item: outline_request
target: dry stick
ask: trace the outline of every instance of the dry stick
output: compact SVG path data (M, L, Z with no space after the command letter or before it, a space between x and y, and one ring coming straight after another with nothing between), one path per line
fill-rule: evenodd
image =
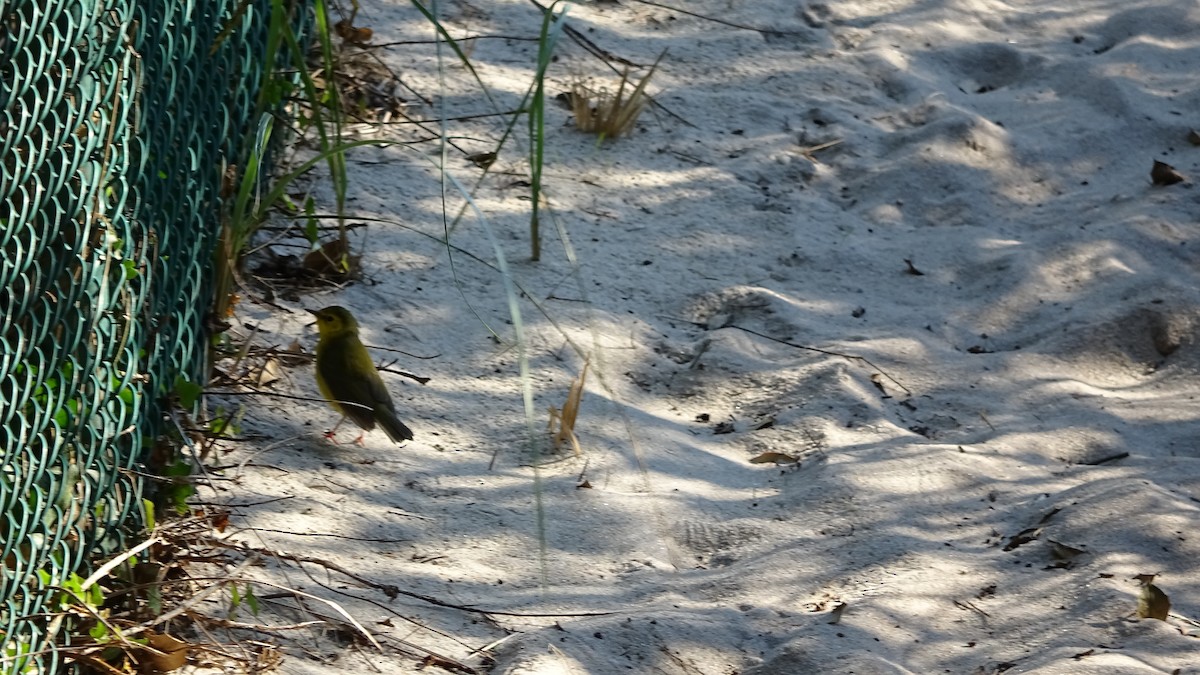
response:
M238 530L232 534L248 531L277 533L298 536L329 537L357 541L361 541L377 543L404 543L412 540L407 539L389 539L379 538L357 537L330 533L308 532L300 532L258 527L246 527ZM428 520L433 520L429 518L419 517Z
M57 585L51 585L47 587L70 596L76 601L75 608L83 611L91 616L95 620L106 627L110 635L114 635L120 643L120 647L127 652L133 649L145 649L158 656L166 656L162 652L152 647L131 642L126 636L134 631L127 632L122 631L109 621L109 619L99 613L83 598L74 591ZM101 651L112 645L93 643L85 645L79 655L86 655L96 651Z
M390 74L398 83L428 106L431 106L435 103L430 99L424 96L409 85L386 63L381 58L377 56L373 49L363 49L363 53L376 62L376 64Z
M256 578L234 576L232 572L229 576L213 577L190 577L194 581L213 581L231 583L255 584L275 588L294 596L304 597L325 604L340 614L347 624L353 627L373 646L382 653L382 648L371 633L364 627L338 603L309 593L280 584ZM223 583L217 583L202 591L179 607L161 616L146 622L126 633L140 632L171 619L189 610L215 590L223 587ZM253 555L242 562L233 572L238 572L249 564L259 560L259 556Z
M142 632L167 621L183 613L205 599L214 592L224 586L220 582L202 590L174 609L139 625L126 632L131 635ZM250 556L241 563L226 577L215 578L218 581L227 581L247 567L258 561L258 556Z
M412 623L420 629L425 630L449 639L469 650L470 646L443 632L402 616L394 610L375 602L347 593L333 589L317 581L320 585L339 594L356 600L368 602L381 608L396 616ZM388 635L381 635L380 639L389 642L396 642L411 650L415 653L433 657L469 669L469 672L476 672L458 661L401 638ZM299 608L314 616L320 617L327 623L336 624L341 622L303 605ZM278 607L284 608L294 611L298 608L274 602L270 597L265 600Z
M372 588L385 594L390 600L402 595L440 607L489 615L496 615L526 617L561 617L606 616L618 613L613 611L605 612L555 613L527 613L489 610L467 605L462 605L446 602L433 597L403 590L394 585L377 582L361 576L334 562L314 557L278 552L256 547L221 541L215 542L217 546L256 553L262 555L271 556L299 563L311 563L342 574L368 588Z
M411 651L413 656L423 655L427 659L433 659L442 661L437 665L451 664L461 672L472 673L479 672L457 660L395 636L381 634L379 638L383 643L397 643ZM470 648L468 645L443 632L433 629L401 616L393 610L388 610L395 615L413 623L419 627L457 642L465 648ZM337 624L336 620L308 607L302 607L303 611L318 617L322 617L326 623ZM296 607L290 607L280 603L272 602L273 605L295 611ZM343 592L340 594L359 600L366 600ZM383 609L387 610L384 606L371 602Z
M197 612L189 611L185 614L192 620L210 623L223 628L250 630L265 633L270 633L294 630L299 630L316 626L329 624L330 622L324 619L274 626L263 624L252 624L213 617Z
M417 630L423 630L454 642L465 648L469 649L470 645L450 634L403 615L397 610L372 599L359 596L330 586L313 577L302 565L301 568L313 582L333 593L361 602L366 602L398 618L415 626ZM426 648L397 637L391 638L399 641L417 651L424 653L438 655ZM485 617L494 624L498 623L490 617ZM321 614L307 610L319 616Z
M99 568L82 583L80 590L85 590L105 576L113 569L123 562L135 556L142 551L151 546L162 541L159 537L152 537L135 547L124 552L103 565Z
M472 40L489 39L502 39L514 41L533 42L537 42L541 39L536 37L522 36L492 35L479 35L454 38L455 41L460 43ZM373 43L369 46L373 48L386 48L394 46L421 45L432 45L437 43L437 40L406 40L384 43Z
M203 506L218 506L228 508L244 508L294 499L296 495L286 495L278 497L272 498L259 501L239 504L232 504L216 502L200 501L189 501L188 504Z
M506 117L524 112L521 108L516 110L487 113L480 113L446 117L445 121L464 121L494 117ZM391 121L380 124L390 126L408 125L407 124L419 125L430 124L441 121L437 119L414 119L406 117L404 120ZM405 144L415 144L421 142L427 142L438 140L438 136L420 141L410 141Z
M735 28L757 32L762 34L773 35L789 35L808 36L810 33L799 31L786 31L771 29L765 29L747 25L732 22L674 7L647 0L632 0L638 3L672 11L709 21Z
M413 625L419 630L423 630L445 638L470 650L470 646L454 636L405 616L396 610L372 599L361 597L333 587L316 578L301 564L300 569L313 583L333 593L361 602L366 602L396 617ZM391 637L417 652L442 658L439 654L419 645L407 641L402 638ZM320 613L300 603L300 608L312 615L329 619ZM276 597L275 595L264 596L269 600ZM491 621L495 623L494 619L487 617ZM276 554L280 558L285 557Z
M777 338L734 324L729 324L723 327L734 328L771 341L795 348L814 352L826 355L861 361L869 366L886 378L910 396L912 396L912 392L892 376L865 357L812 347ZM688 321L696 325L704 325Z

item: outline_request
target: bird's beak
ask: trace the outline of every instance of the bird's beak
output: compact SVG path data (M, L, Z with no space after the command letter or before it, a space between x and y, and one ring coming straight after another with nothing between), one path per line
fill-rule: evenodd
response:
M317 310L307 309L307 308L304 310L315 316L319 316L319 312Z

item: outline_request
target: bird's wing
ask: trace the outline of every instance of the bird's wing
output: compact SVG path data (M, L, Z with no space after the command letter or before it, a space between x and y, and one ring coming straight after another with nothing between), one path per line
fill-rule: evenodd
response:
M390 410L392 405L389 395L372 363L366 361L370 370L355 377L349 376L356 371L353 355L365 351L360 343L347 345L343 348L330 349L318 367L331 395L338 401L361 404L357 405L338 404L340 411L363 429L370 430L375 427L376 419L375 410L381 406Z

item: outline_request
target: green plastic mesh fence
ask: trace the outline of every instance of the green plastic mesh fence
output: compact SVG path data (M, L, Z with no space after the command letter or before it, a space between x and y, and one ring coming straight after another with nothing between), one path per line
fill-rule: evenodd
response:
M199 382L205 361L204 314L211 303L212 253L220 221L219 194L225 165L243 165L247 136L256 117L270 13L277 0L0 0L0 405L0 639L0 673L59 672L68 668L54 646L66 629L48 607L72 572L86 576L90 560L121 550L142 516L139 463L163 427L164 402L179 375Z

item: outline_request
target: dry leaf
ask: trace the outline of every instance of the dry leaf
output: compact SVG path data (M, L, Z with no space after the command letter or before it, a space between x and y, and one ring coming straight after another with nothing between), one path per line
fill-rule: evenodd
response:
M1088 551L1082 549L1073 547L1051 539L1046 539L1051 548L1051 554L1054 559L1064 561L1070 561Z
M1050 539L1046 540L1050 548L1051 557L1056 561L1044 569L1068 569L1074 566L1075 559L1088 551L1082 549L1073 547Z
M270 358L257 368L254 377L255 383L259 386L265 386L278 380L283 376L278 362L275 358Z
M751 463L758 464L773 463L777 465L782 464L794 464L799 462L798 458L779 452L765 452L749 460Z
M345 41L358 46L365 46L372 39L373 35L372 29L364 27L355 27L351 20L344 19L337 22L334 26L335 33Z
M904 259L903 262L905 262L907 266L906 273L911 275L918 276L923 276L925 273L917 269L910 259Z
M574 428L581 401L587 371L590 365L590 357L584 364L583 368L572 384L566 401L561 411L554 407L550 406L550 415L549 428L553 435L554 449L558 449L569 440L577 457L582 454L580 445L574 432ZM558 430L554 430L555 422L558 422Z
M838 602L833 608L830 613L830 619L826 622L831 625L837 625L840 621L845 610L848 606L848 603L844 602Z
M238 166L231 163L226 169L222 176L222 183L220 193L221 199L230 199L237 193L238 173Z
M167 634L160 634L147 631L148 645L156 651L146 650L141 655L145 660L147 665L155 672L168 672L183 667L187 662L188 643L177 639Z
M840 602L834 605L833 610L829 614L829 621L825 622L832 626L836 626L841 620L841 614L845 612L847 607L851 607L846 603Z
M356 275L361 257L352 255L347 241L343 238L339 237L323 244L317 249L308 253L303 260L303 268L309 272L318 276L331 277L352 277Z
M1033 528L1028 528L1011 537L1009 541L1003 548L1004 551L1011 551L1025 544L1035 540L1039 537L1043 530L1040 526Z
M483 169L487 169L494 163L497 158L497 152L482 152L466 156L466 159L478 167Z
M887 392L883 384L882 377L879 373L875 373L870 376L870 381L879 391L885 395L887 395Z
M1133 577L1142 585L1139 593L1137 607L1137 616L1141 618L1151 618L1166 622L1171 606L1170 600L1164 592L1152 583L1156 574L1140 574Z
M1182 182L1187 179L1173 167L1165 163L1155 160L1151 172L1152 181L1155 185L1166 186Z
M1200 133L1193 129L1188 131L1187 140L1193 145L1200 145Z

